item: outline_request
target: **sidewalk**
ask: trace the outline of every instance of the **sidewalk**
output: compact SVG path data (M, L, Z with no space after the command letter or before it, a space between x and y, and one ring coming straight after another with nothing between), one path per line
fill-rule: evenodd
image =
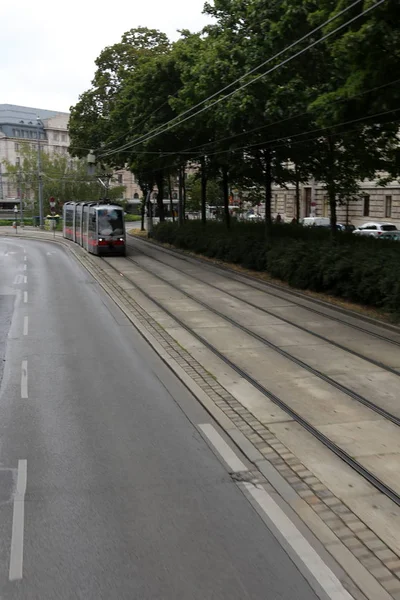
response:
M293 517L293 512L303 521L318 541L343 570L342 582L355 599L381 600L400 599L400 509L371 488L369 504L365 499L368 495L368 484L334 457L316 441L312 445L304 432L299 431L298 435L303 436L308 457L313 455L315 464L330 465L344 479L336 485L352 482L355 487L354 495L345 500L309 467L304 457L293 452L277 433L273 418L269 423L247 408L245 398L254 393L250 385L242 390L243 403L228 390L232 376L224 365L226 385L222 385L222 367L215 356L194 344L187 332L184 344L168 332L176 329L170 319L144 301L140 301L140 295L128 281L98 258L87 254L74 244L62 239L61 232L56 232L55 240L67 247L94 277L129 318L142 335L221 426L252 463L254 467L287 503L288 514ZM12 228L0 228L0 235L31 238L53 241L53 233L27 228L17 236ZM359 499L356 492L362 488L363 492Z

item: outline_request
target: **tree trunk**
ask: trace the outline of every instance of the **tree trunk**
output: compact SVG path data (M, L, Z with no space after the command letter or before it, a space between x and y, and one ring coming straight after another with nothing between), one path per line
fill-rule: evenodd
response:
M201 216L202 224L206 226L206 211L207 189L207 182L206 161L204 156L201 159Z
M184 219L183 200L183 181L182 168L183 167L179 166L179 195L178 214L178 218L179 224L181 227L184 223Z
M336 237L337 229L337 220L336 207L337 209L336 202L336 194L335 185L333 181L328 187L328 193L330 208L331 234Z
M171 175L169 172L168 177L168 189L170 201L170 209L173 223L174 221L175 223L175 218L174 211L172 195Z
M296 212L295 214L296 222L299 223L300 217L300 179L297 165L295 165L295 187L296 185L295 194L295 208Z
M157 197L157 201L159 217L160 222L165 222L165 216L163 199L164 193L164 174L162 168L157 174L156 183L158 191Z
M144 222L145 224L145 215L146 205L145 196L144 196L142 201L141 210L141 231L144 231L145 229Z
M186 216L186 163L182 168L182 181L183 201L183 219L185 222Z
M223 193L224 213L224 217L226 225L229 230L230 226L230 222L229 203L229 186L228 167L224 165L222 168L222 187Z
M271 151L266 149L265 154L265 169L264 173L265 191L265 213L266 229L269 230L272 224L271 210L272 198L272 166Z
M337 225L336 202L336 194L335 171L335 142L332 137L328 136L327 140L328 144L329 152L329 162L330 168L326 183L329 201L330 209L330 215L331 231L332 237L336 237L337 233Z

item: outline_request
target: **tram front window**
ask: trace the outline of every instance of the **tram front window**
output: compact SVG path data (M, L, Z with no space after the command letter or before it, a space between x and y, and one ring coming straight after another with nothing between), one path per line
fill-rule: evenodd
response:
M123 214L121 210L111 210L103 209L98 211L98 236L104 236L123 235Z

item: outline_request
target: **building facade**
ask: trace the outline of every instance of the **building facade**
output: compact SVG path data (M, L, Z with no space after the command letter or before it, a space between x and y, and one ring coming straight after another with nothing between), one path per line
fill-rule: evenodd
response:
M42 151L52 155L68 155L69 139L68 127L69 113L26 107L8 104L0 104L0 201L19 200L19 191L17 185L8 177L6 163L17 165L21 157L23 148L27 146L37 150L38 138ZM139 203L142 196L141 190L135 177L130 171L120 170L114 174L112 185L121 185L125 187L124 198L130 202L135 201Z
M357 226L369 221L389 221L395 223L400 230L400 185L398 181L393 181L384 187L377 181L365 181L360 183L360 196L337 206L337 219L339 223L350 224ZM312 216L330 217L330 212L329 202L326 190L323 185L317 182L313 182L308 185L301 186L300 193L300 218ZM274 186L272 196L272 213L275 218L279 213L285 222L290 222L296 215L295 190L294 186L288 186L287 190Z

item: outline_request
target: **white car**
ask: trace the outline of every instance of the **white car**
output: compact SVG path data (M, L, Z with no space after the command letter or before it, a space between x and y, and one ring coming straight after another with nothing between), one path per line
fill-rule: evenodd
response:
M382 235L383 233L391 231L397 231L397 227L393 224L388 222L370 222L362 225L357 228L353 231L353 234L367 236L376 238Z

